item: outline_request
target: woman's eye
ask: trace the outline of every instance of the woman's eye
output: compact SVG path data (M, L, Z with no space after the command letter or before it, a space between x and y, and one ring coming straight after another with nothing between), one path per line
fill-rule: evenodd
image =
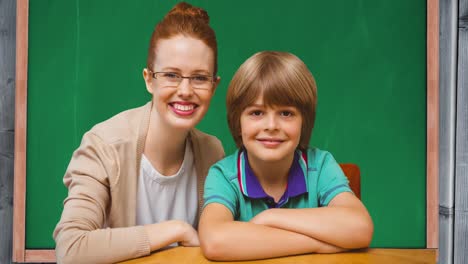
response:
M209 81L209 77L207 76L200 75L198 76L192 76L191 78L196 81L205 82Z
M176 79L180 77L176 74L174 73L164 73L164 77L171 79Z

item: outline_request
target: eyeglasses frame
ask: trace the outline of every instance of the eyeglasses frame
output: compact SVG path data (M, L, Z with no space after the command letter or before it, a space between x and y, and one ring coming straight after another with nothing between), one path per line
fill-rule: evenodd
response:
M178 73L174 72L155 72L151 70L147 69L153 79L158 80L157 75L155 74L162 73L171 73L180 76L181 80L178 84L177 86L166 86L174 88L178 87L183 80L184 79L188 79L189 81L189 83L193 89L200 90L209 90L211 89L206 89L193 86L191 82L193 79L194 78L198 76L184 76ZM213 85L217 76L211 75L197 75L199 76L210 77L211 79L210 81Z

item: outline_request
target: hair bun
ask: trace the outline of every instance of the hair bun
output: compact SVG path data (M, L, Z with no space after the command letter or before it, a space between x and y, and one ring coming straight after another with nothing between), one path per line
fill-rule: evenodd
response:
M190 17L195 19L199 19L203 20L206 24L209 24L209 18L208 14L205 10L201 8L195 7L185 2L180 2L173 7L166 16L165 19L169 17L174 15L177 16L185 16Z

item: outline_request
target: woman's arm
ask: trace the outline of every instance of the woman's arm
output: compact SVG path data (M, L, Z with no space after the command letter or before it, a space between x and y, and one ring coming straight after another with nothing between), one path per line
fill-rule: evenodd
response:
M315 252L320 253L333 253L342 251L342 249L301 234L268 226L260 225L249 222L244 222L234 221L231 211L221 204L216 203L212 203L207 205L203 211L200 221L199 228L201 247L203 252L206 257L212 260L244 260L259 259L291 255Z
M302 234L343 248L351 249L368 247L371 241L373 232L373 223L366 209L359 199L349 192L343 192L334 197L327 207L300 209L271 209L264 211L251 220L251 222Z
M197 232L191 225L186 222L178 220L171 220L154 224L146 225L144 227L146 232L148 233L150 245L150 250L153 251L167 246L173 243L178 242L183 246L199 246L199 241Z
M56 256L59 263L107 263L116 262L147 255L153 250L169 245L177 241L184 241L188 243L197 243L198 239L194 242L193 235L188 228L189 225L179 221L170 221L154 225L115 228L105 228L109 218L110 194L109 174L118 174L117 162L108 162L118 160L115 150L110 146L103 143L101 139L94 134L88 133L83 138L81 145L74 153L63 181L68 188L68 195L64 202L64 207L60 221L57 225L53 235L56 242Z

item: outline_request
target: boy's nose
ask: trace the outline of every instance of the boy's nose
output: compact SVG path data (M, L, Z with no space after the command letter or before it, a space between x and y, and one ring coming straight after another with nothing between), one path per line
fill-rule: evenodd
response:
M271 115L267 115L266 122L266 129L269 130L276 130L278 127L278 121L276 116L269 114Z

